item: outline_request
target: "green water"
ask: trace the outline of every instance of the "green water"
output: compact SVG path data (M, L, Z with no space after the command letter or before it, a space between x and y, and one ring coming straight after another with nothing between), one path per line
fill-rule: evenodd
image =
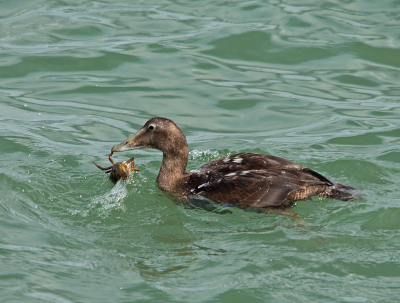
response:
M400 295L400 201L398 194L400 179L400 3L396 1L143 1L64 1L14 0L0 3L0 302L371 302L398 302ZM347 202L317 198L299 203L292 210L300 214L300 218L252 213L233 208L189 208L173 202L157 188L155 181L161 161L161 153L152 149L115 154L115 160L125 160L134 155L141 171L132 175L128 183L113 184L91 162L106 166L110 148L135 132L154 115L173 119L187 135L190 151L189 169L194 169L211 160L234 153L249 151L280 156L316 170L331 179L363 189L367 196L359 201Z

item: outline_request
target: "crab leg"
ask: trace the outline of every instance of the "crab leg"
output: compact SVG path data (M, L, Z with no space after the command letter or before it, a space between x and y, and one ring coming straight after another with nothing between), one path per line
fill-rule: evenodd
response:
M115 163L113 159L112 158L113 152L111 152L109 156L109 160L114 166Z
M99 169L104 170L108 170L112 168L112 166L105 168L102 167L98 165L93 161L93 162Z
M127 164L128 164L134 161L135 157L130 158L129 160L125 161L123 161Z
M132 157L132 158L126 161L125 160L125 164L131 164L130 172L135 171L140 171L140 169L136 168L134 168L134 161L135 157Z

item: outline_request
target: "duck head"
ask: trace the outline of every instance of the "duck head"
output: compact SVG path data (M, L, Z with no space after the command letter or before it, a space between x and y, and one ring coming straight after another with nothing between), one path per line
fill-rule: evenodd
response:
M165 155L174 156L175 154L188 153L187 141L184 134L178 126L173 121L166 118L156 117L147 121L144 125L138 132L112 148L111 152L120 152L140 148L153 148L162 151Z

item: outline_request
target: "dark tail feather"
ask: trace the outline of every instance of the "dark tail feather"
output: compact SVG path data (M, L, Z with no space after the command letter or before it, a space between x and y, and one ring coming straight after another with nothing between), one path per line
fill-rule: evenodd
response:
M360 198L365 195L363 191L359 189L339 183L334 182L333 185L328 188L325 192L323 196L327 198L337 199L339 200L346 201L353 200L359 198Z

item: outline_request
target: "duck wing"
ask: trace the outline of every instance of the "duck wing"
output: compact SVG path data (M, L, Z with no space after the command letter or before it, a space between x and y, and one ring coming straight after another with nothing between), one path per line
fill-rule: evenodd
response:
M279 171L274 170L270 171L261 171L245 171L223 174L209 172L209 177L203 179L202 183L195 187L191 194L203 196L216 202L221 203L228 203L240 206L263 207L268 207L289 206L291 202L298 200L306 200L313 196L323 194L330 184L320 180L304 171L297 172Z
M213 161L202 166L197 174L192 176L191 180L192 188L191 194L203 196L216 202L221 203L228 203L240 206L263 207L268 207L289 206L292 201L309 199L311 197L317 195L323 195L327 188L334 184L323 176L312 170L287 160L281 158L259 154L247 153L241 153Z
M202 166L201 168L213 169L217 169L221 171L229 171L231 172L241 170L259 170L282 169L301 170L307 168L303 166L282 158L277 157L273 156L255 153L241 153L237 154L231 155L210 162Z

